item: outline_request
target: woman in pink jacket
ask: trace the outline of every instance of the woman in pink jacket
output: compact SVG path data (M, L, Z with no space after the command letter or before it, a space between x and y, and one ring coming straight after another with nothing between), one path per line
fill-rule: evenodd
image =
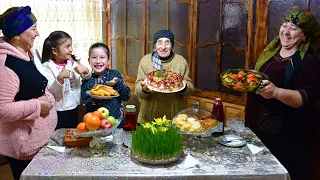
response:
M25 7L13 7L9 9L0 16L0 28L5 36L0 38L0 154L7 157L11 167L14 179L19 179L22 172L30 162L35 155L49 140L50 136L52 136L57 123L57 114L54 105L54 97L49 92L47 86L47 80L37 69L34 63L31 49L34 43L34 39L39 35L36 25L36 18L31 12L31 8L27 6Z

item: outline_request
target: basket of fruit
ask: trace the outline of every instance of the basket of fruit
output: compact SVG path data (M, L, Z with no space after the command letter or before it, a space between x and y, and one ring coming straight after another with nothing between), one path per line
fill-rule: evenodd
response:
M193 107L183 110L176 115L173 119L172 124L180 129L181 134L188 134L198 136L205 136L209 135L219 129L218 128L219 122L215 119L211 118L211 114L208 110L201 108L199 108L199 103L195 102L194 104L193 102Z
M116 119L112 116L109 115L109 111L106 107L102 107L93 112L89 112L83 116L83 122L81 122L77 125L77 129L74 133L76 136L81 137L106 136L110 134L117 128L121 121L120 119Z
M232 89L236 91L245 92L252 92L256 91L259 87L263 87L262 79L263 80L267 80L270 78L265 74L254 70L238 69L234 69L230 70L230 69L221 73L220 76L222 84L226 87Z

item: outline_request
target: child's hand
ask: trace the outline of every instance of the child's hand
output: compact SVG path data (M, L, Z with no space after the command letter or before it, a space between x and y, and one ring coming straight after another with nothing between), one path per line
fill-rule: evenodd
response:
M81 64L79 63L80 64L73 69L79 74L88 74L89 73L89 69Z
M110 86L114 86L118 81L118 79L119 78L115 77L110 81L106 82L106 84Z
M57 78L57 79L60 84L63 84L64 82L64 78L70 78L70 71L66 69L65 65L59 74Z

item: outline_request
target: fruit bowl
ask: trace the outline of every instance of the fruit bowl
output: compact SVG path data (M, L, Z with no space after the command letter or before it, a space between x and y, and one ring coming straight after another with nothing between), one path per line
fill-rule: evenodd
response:
M254 70L242 69L231 69L233 70L228 69L220 74L220 78L223 85L228 88L232 89L236 91L245 92L253 92L257 90L259 88L264 87L264 85L261 80L267 80L270 78L265 74Z
M211 114L208 110L201 108L199 108L199 103L194 101L193 106L193 107L183 110L176 115L173 119L172 124L176 127L180 129L180 133L183 134L188 134L198 136L207 136L214 132L218 130L218 128L219 122L215 119L211 118Z
M121 120L117 119L115 120L117 121L115 125L110 128L106 129L102 129L91 131L84 132L80 132L76 131L74 132L75 136L82 137L87 137L100 136L102 137L107 136L113 132L119 125L121 122Z

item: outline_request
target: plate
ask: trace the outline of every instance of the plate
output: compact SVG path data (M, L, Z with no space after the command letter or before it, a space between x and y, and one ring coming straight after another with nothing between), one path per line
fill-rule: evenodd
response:
M141 163L151 165L166 165L174 163L182 159L183 157L184 159L184 152L183 152L179 155L175 157L169 159L163 160L152 160L140 158L140 157L131 152L131 158Z
M150 85L149 86L148 82L146 78L144 81L148 86L149 89L156 92L165 93L173 93L178 92L182 90L186 87L186 83L183 81L182 80L183 84L182 88L171 91L167 90L161 90Z
M180 134L186 135L190 135L204 137L209 136L214 132L215 132L220 128L218 128L219 126L219 122L215 127L207 128L205 132L201 132L197 133L196 132L184 131L182 130L173 123L171 124L176 127L180 130Z
M118 126L121 122L121 120L117 119L116 118L117 122L117 123L109 129L103 129L92 131L84 132L80 133L76 131L74 132L75 136L82 137L90 137L99 136L103 137L107 136L113 132Z
M218 142L223 145L231 147L239 147L243 146L247 143L246 140L241 137L236 135L233 135L229 134L231 135L227 135L221 136L219 137Z
M119 97L119 95L117 96L99 96L91 94L89 90L85 92L92 98L97 99L101 99L108 100L114 98Z
M220 78L223 85L228 88L236 91L245 92L253 92L260 88L264 87L264 85L261 80L268 80L269 78L266 74L254 70L244 69L228 69L220 74Z

